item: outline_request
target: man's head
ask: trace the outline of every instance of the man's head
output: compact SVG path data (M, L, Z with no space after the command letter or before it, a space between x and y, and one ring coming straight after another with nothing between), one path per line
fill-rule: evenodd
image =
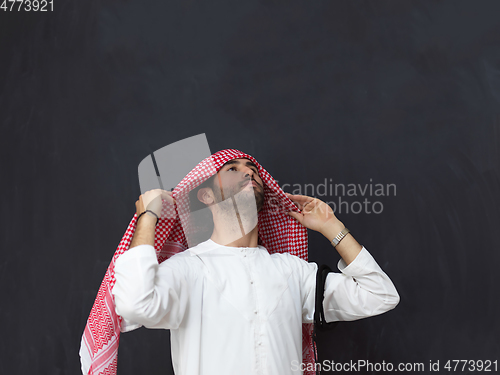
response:
M234 218L235 206L234 202L237 202L238 215L248 218L254 217L251 221L257 220L254 216L256 212L260 212L264 203L264 184L258 172L257 166L248 159L244 158L230 160L220 167L217 173L206 180L196 188L189 192L189 202L191 214L191 224L190 240L194 243L199 243L209 238L213 231L215 216L219 218L226 216ZM230 198L235 196L235 200ZM209 210L205 210L208 206Z
M209 207L213 205L221 202L237 194L241 197L247 193L249 199L254 199L257 206L257 212L261 211L264 201L264 187L263 182L259 175L257 166L251 161L245 158L233 159L225 163L216 174L203 183L196 191L196 197L198 201Z

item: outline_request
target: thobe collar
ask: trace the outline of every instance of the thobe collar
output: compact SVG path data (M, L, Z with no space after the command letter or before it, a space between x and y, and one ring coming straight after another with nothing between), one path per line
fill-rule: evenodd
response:
M195 256L214 250L218 249L239 250L265 250L267 251L265 247L259 245L255 247L234 247L222 245L217 243L210 239L207 240L185 251L189 251L191 256Z

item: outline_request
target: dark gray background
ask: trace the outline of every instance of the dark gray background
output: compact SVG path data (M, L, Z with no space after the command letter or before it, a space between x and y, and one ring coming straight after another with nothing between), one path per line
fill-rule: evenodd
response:
M107 266L133 214L140 193L136 166L150 152L187 137L206 132L211 151L234 147L252 155L281 183L322 183L326 178L342 184L396 183L397 195L367 198L383 203L383 212L337 215L393 279L402 299L397 308L381 316L341 324L335 333L320 336L320 357L342 362L353 360L424 363L428 374L428 361L456 359L500 360L499 248L500 86L500 3L496 1L178 1L54 1L54 13L0 12L0 65L1 173L0 260L0 373L5 374L79 374L78 351L83 328ZM121 336L118 374L170 374L169 331L140 330ZM310 260L335 266L340 256L318 233L310 233ZM364 197L343 197L344 201L363 201Z

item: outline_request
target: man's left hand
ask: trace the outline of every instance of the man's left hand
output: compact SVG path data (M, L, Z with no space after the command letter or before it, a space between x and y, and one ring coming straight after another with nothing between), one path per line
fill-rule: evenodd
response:
M332 208L327 204L319 199L301 195L294 195L287 193L285 193L290 200L295 203L302 212L300 213L291 211L287 213L294 218L307 228L323 233L324 230L333 223L340 223L334 214Z

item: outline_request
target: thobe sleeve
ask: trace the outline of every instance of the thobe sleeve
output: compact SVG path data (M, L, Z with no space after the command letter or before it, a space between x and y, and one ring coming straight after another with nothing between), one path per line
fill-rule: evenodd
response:
M380 314L393 309L399 302L399 296L394 285L388 276L380 267L367 249L363 246L361 251L353 261L348 265L341 258L338 264L338 269L342 272L329 272L325 282L323 306L326 321L350 321ZM308 297L304 301L303 322L313 322L314 310L314 302L316 275L317 266L304 273L306 287ZM310 270L314 270L314 274Z
M187 278L181 262L176 262L172 259L168 259L159 266L154 248L150 245L139 245L127 251L116 260L115 267L116 282L112 291L114 296L116 313L124 318L128 324L133 323L142 325L148 328L158 328L173 329L178 328L183 318L188 299L189 289Z

